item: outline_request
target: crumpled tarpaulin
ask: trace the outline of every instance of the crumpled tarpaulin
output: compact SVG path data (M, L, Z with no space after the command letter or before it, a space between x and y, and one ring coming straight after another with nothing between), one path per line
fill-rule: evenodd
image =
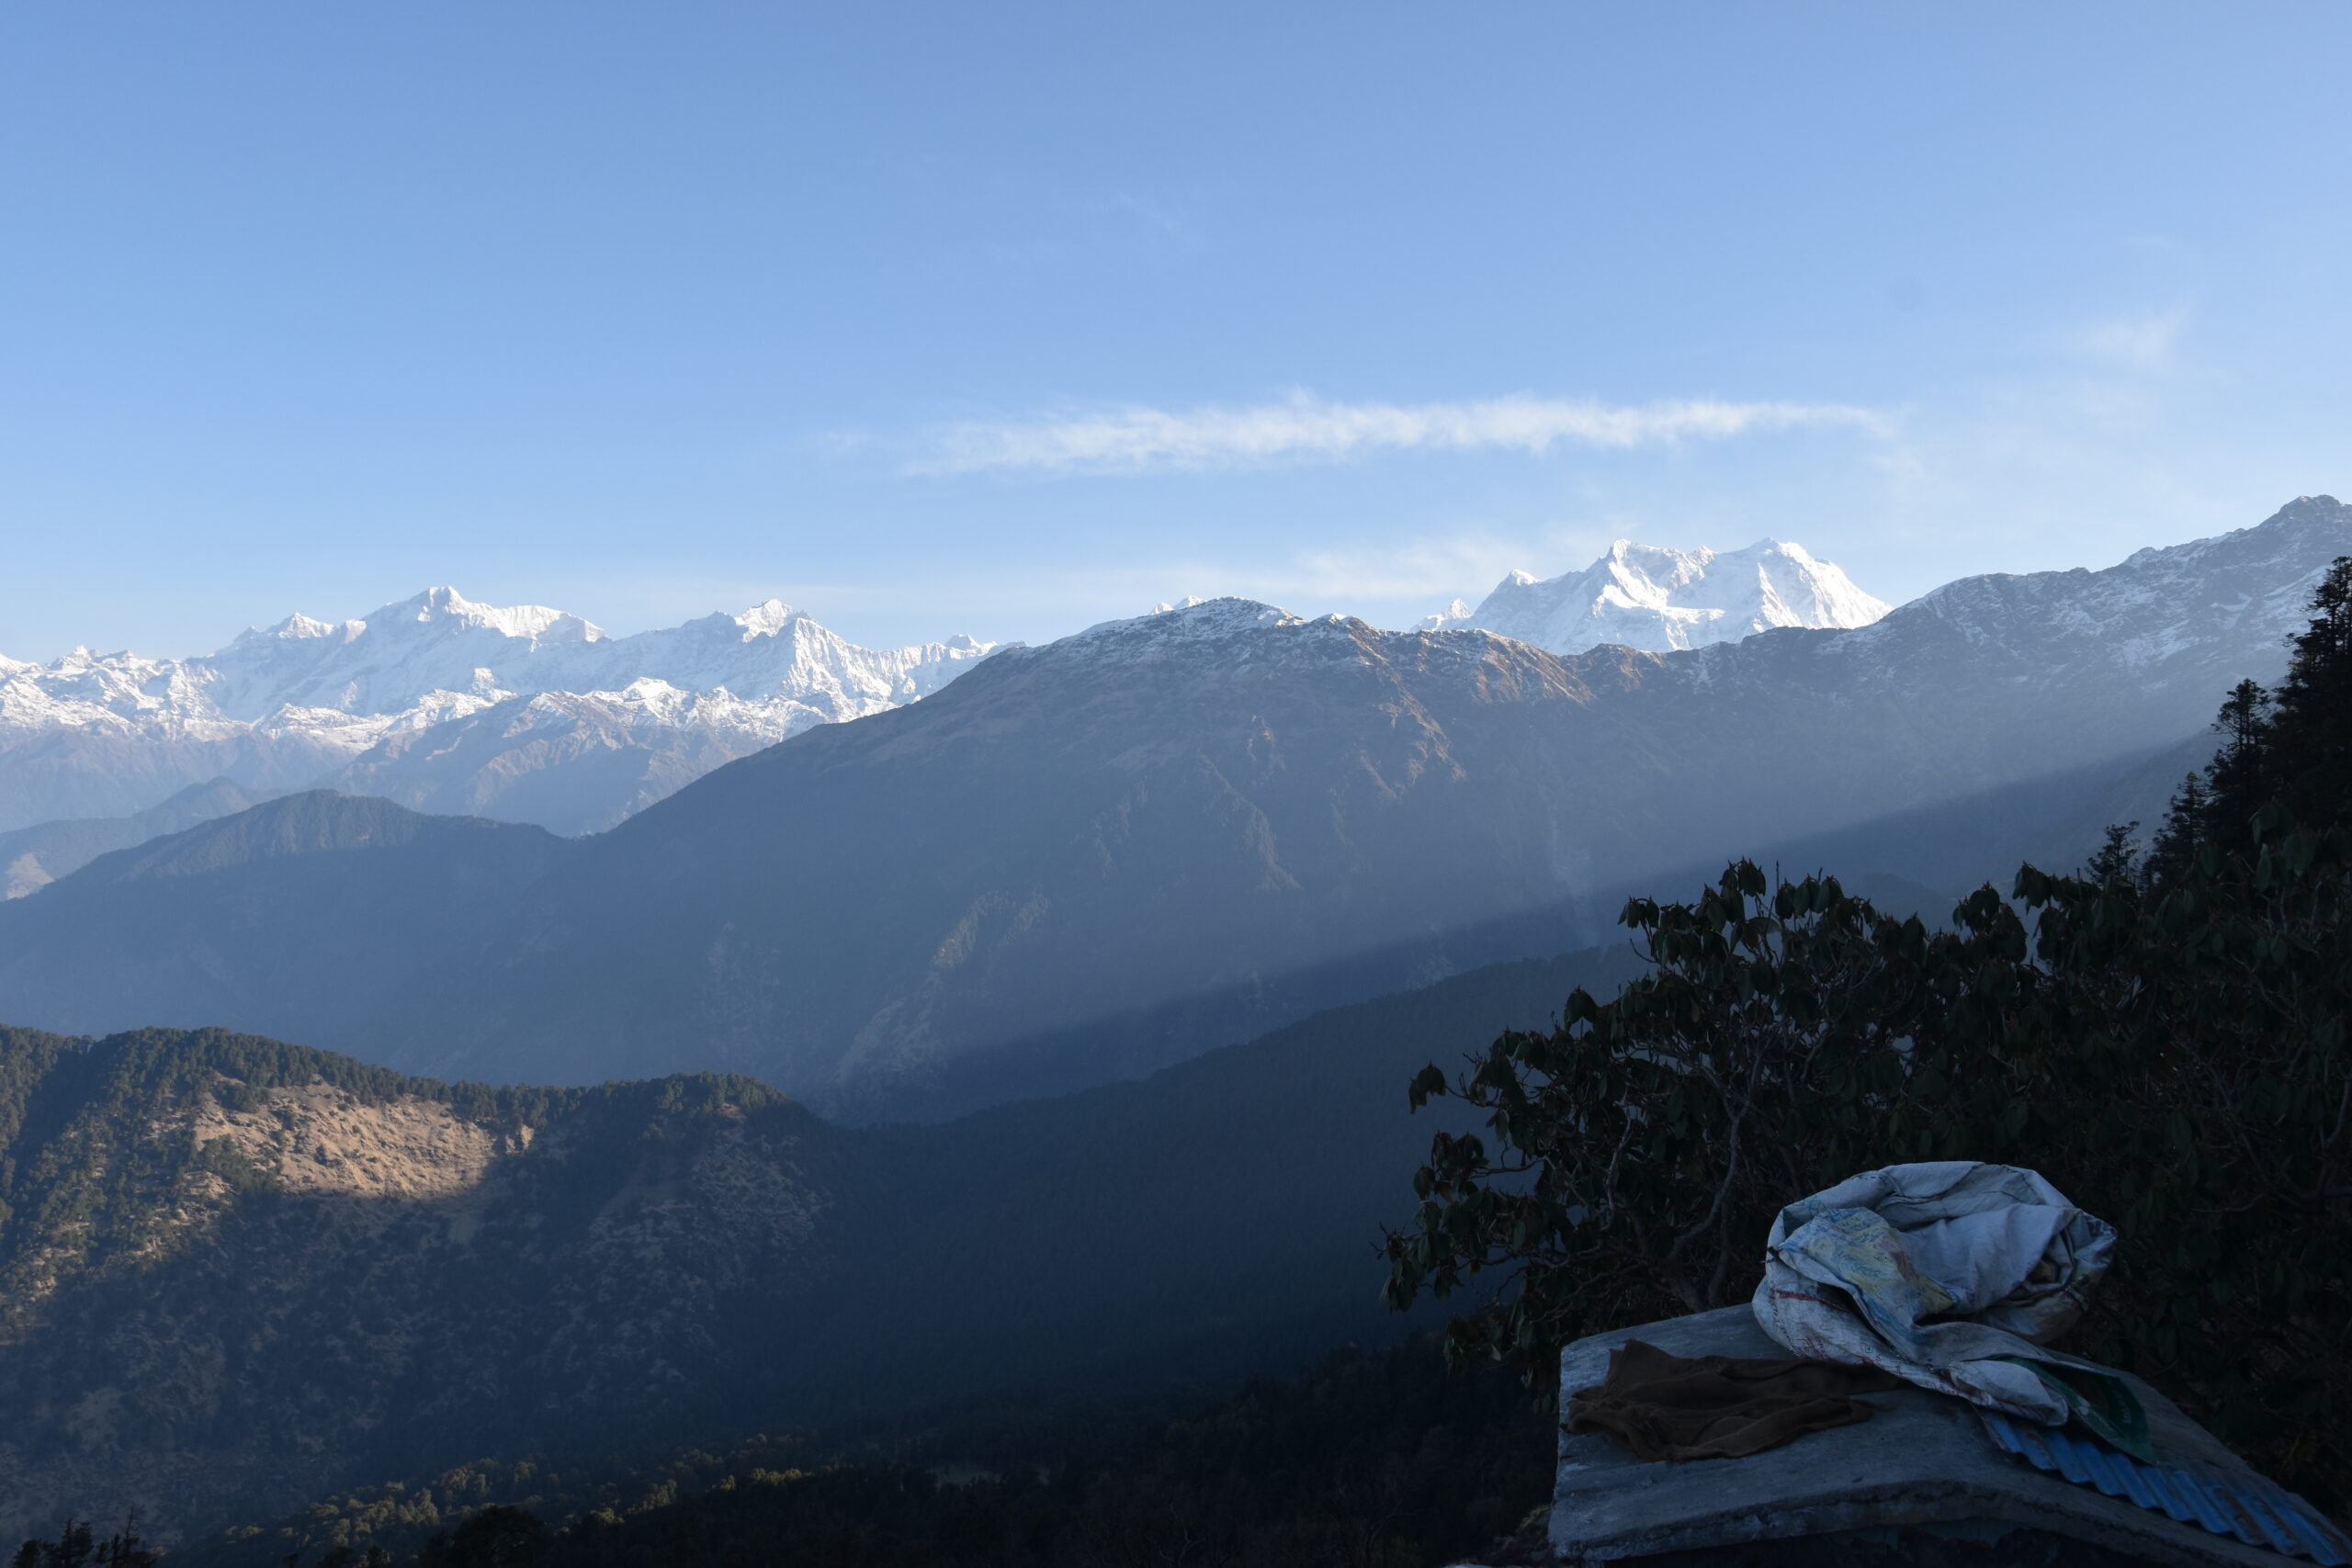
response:
M1650 1461L1744 1457L1779 1445L1804 1434L1867 1420L1873 1408L1855 1396L1901 1388L1904 1381L1874 1368L1800 1360L1707 1356L1694 1359L1678 1357L1644 1341L1633 1340L1611 1351L1603 1383L1571 1395L1564 1426L1569 1433L1604 1432L1616 1438L1639 1459Z
M1894 1166L1861 1174L1784 1209L1774 1222L1753 1310L1763 1331L1799 1358L1872 1365L1931 1391L1957 1394L1976 1405L2052 1427L2076 1416L2128 1451L2146 1445L2144 1418L2126 1386L2105 1368L2044 1347L2080 1316L2087 1292L2105 1272L2116 1244L2112 1226L2075 1207L2036 1171L1954 1160Z

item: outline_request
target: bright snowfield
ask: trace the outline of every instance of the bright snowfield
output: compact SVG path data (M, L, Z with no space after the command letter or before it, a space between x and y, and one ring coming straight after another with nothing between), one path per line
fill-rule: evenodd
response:
M1775 627L1851 628L1871 625L1894 607L1861 590L1835 564L1814 558L1800 545L1766 539L1744 549L1721 554L1706 548L1686 551L1619 540L1593 566L1543 581L1525 571L1512 571L1474 611L1459 601L1420 624L1425 630L1457 626L1481 628L1561 654L1578 653L1606 643L1660 652L1739 639Z
M811 727L889 709L931 694L992 649L967 637L884 651L856 647L777 601L620 638L554 608L478 605L444 586L343 623L295 615L273 628L248 630L213 656L172 660L77 650L43 666L0 658L0 831L47 819L118 815L151 807L187 785L222 775L252 787L288 789L322 785L388 796L423 807L535 821L567 833L604 829L713 768Z

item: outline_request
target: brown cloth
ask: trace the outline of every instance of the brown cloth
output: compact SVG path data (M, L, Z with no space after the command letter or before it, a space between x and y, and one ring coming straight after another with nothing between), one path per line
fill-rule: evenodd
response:
M1807 1360L1676 1356L1634 1339L1611 1353L1605 1382L1571 1397L1565 1427L1569 1433L1607 1432L1645 1461L1746 1457L1810 1432L1865 1421L1875 1409L1854 1395L1906 1388L1905 1382L1877 1368Z

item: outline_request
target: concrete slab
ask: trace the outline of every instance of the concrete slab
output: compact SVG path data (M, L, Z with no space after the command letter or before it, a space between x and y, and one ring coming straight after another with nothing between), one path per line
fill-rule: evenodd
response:
M1950 1397L1909 1389L1869 1397L1881 1411L1866 1423L1811 1434L1746 1460L1642 1462L1604 1435L1561 1436L1550 1533L1552 1549L1565 1563L1597 1562L1795 1538L1867 1531L2020 1527L2060 1536L2168 1568L2283 1568L2295 1560L2214 1535L2035 1469L1996 1447L1973 1407ZM1786 1357L1742 1305L1579 1340L1562 1355L1562 1400L1603 1380L1611 1349L1638 1337L1679 1356ZM2249 1467L2154 1390L2132 1378L2161 1463L2188 1466L2228 1480L2255 1477Z

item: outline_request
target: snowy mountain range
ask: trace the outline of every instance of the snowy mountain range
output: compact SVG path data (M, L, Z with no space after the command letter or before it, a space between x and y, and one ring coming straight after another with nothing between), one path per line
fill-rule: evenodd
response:
M78 650L43 665L0 658L0 832L45 820L135 814L214 777L263 792L322 786L387 796L418 808L528 820L567 834L605 829L712 768L819 724L854 718L929 696L992 648L966 637L886 651L858 648L780 602L618 638L577 615L541 606L490 607L440 586L356 619L332 623L297 615L268 629L250 629L214 655L177 660Z
M1797 544L1767 539L1738 551L1682 550L1619 540L1589 568L1544 581L1522 570L1510 572L1475 610L1459 601L1419 625L1423 630L1462 626L1487 630L1560 654L1575 654L1607 643L1661 652L1740 639L1776 627L1856 628L1887 615L1892 606L1858 588L1836 564L1817 559Z
M1686 895L1731 857L1911 882L1924 908L2037 856L2054 868L2080 863L2108 821L2154 818L2181 772L2211 750L2208 724L2235 681L2277 679L2315 581L2352 547L2352 508L2314 496L2253 527L2086 570L1967 578L1853 629L1787 628L1666 653L1604 646L1566 657L1477 628L1401 633L1229 599L1188 605L985 659L931 699L825 726L717 769L608 831L572 840L336 794L296 795L110 855L0 908L0 1018L83 1033L154 1022L210 1022L324 1044L440 1077L576 1083L682 1070L747 1071L832 1114L889 1120L1135 1075L1313 1011L1490 963L1604 942L1628 893ZM2149 781L2154 805L2111 792Z
M856 647L777 601L620 638L573 614L538 605L491 606L442 586L340 623L295 615L273 627L250 629L214 654L183 660L78 649L44 665L0 658L0 834L54 820L125 819L215 780L256 795L319 786L384 796L418 809L535 823L566 835L605 829L718 766L820 724L855 718L926 697L993 649L967 637L885 651ZM1611 642L1659 651L1733 639L1772 626L1858 627L1889 608L1797 546L1769 541L1728 555L1620 543L1587 570L1544 581L1515 571L1475 612L1459 603L1421 626L1476 626L1562 654ZM45 874L35 864L9 883L13 894L29 890Z

